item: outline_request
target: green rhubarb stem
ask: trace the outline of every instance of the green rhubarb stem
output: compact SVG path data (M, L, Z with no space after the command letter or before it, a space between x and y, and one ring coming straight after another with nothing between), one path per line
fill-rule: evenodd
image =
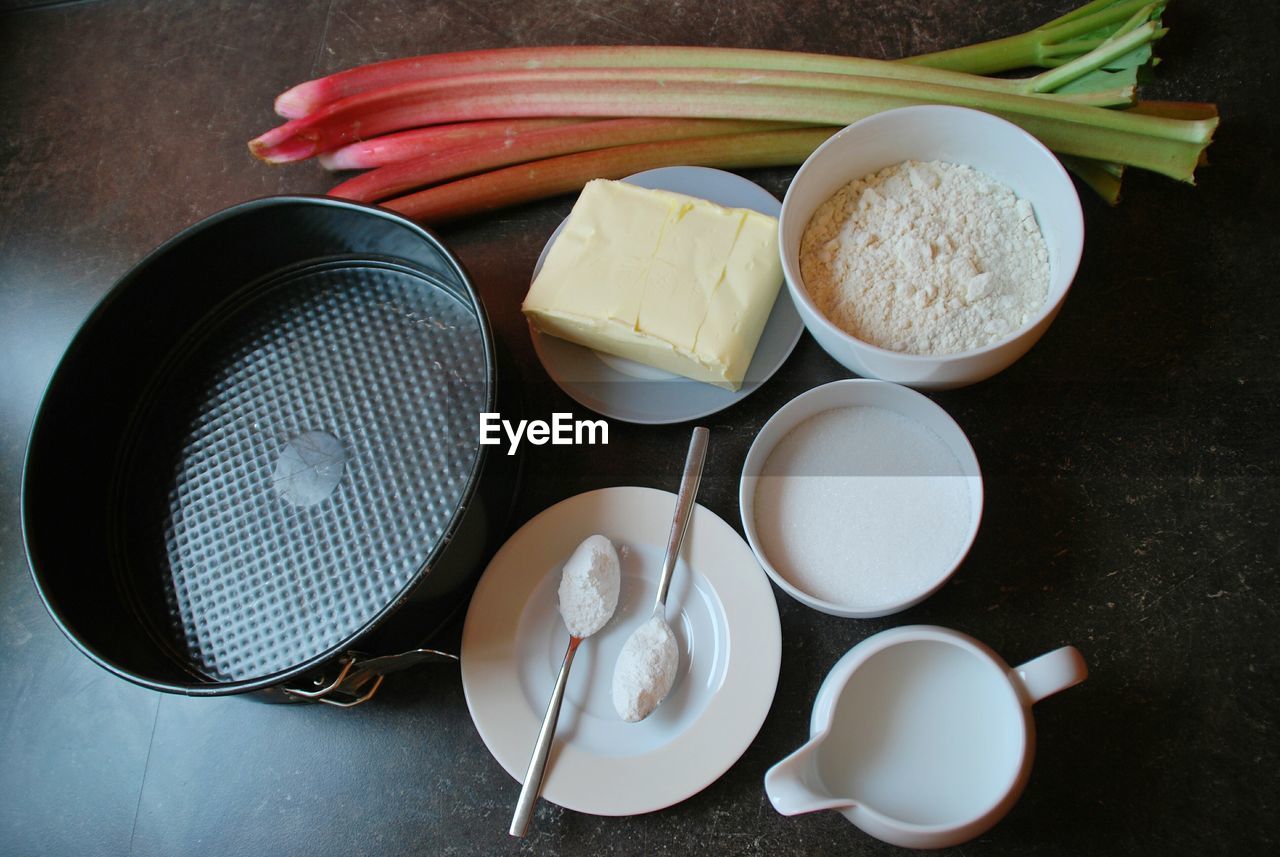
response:
M529 131L508 137L485 139L469 144L449 146L421 156L365 172L333 188L329 195L365 202L376 202L414 189L467 175L523 162L589 150L632 144L710 136L737 135L768 130L781 130L776 123L726 120L678 120L642 117L594 121Z
M1127 21L1114 31L1105 41L1109 42L1115 40L1137 29L1146 23L1150 23L1154 26L1158 26L1159 22L1155 18L1157 11L1162 6L1158 3L1151 2L1139 10Z
M1060 45L1100 29L1123 23L1139 10L1148 4L1150 0L1122 0L1115 2L1104 1L1087 4L1079 9L1025 33L962 47L903 58L900 63L950 69L980 75L1045 64L1045 49L1051 45Z
M1027 80L1030 91L1042 93L1052 91L1090 72L1098 70L1120 56L1152 40L1158 29L1153 22L1148 21L1135 29L1114 35L1086 54Z
M1047 45L1041 67L1048 69L1056 68L1078 58L1088 51L1081 48L1081 45L1087 45L1089 50L1094 49L1107 41L1106 36L1093 39L1081 40L1074 40L1066 45ZM1148 41L1154 44L1165 37L1169 32L1169 28L1163 27L1158 27ZM1153 67L1160 63L1160 59L1152 55L1148 62Z
M504 207L580 190L586 181L596 178L621 178L641 170L665 166L688 165L732 169L797 165L837 129L820 128L748 133L605 148L526 163L454 181L385 202L384 206L420 222L439 223Z
M1035 91L1055 91L1091 74L1100 73L1110 63L1124 56L1126 51L1111 48L1117 40L1144 25L1153 28L1146 38L1133 45L1134 51L1142 44L1153 43L1164 37L1168 31L1159 26L1164 1L1143 6L1108 36L1077 36L1064 43L1043 45L1041 65L1057 70L1030 79ZM1110 205L1118 205L1125 166L1121 164L1093 160L1063 154L1061 159L1064 165ZM1063 25L1085 17L1106 5L1108 0L1097 0L1054 21L1050 25ZM1146 62L1152 66L1159 61L1149 52ZM1197 163L1205 161L1203 149Z
M1051 44L1045 45L1042 54L1042 64L1051 68L1055 68L1101 46L1109 37L1100 37L1076 39L1064 44Z
M839 77L827 88L768 85L719 70L681 70L681 74L601 74L595 70L561 70L538 72L504 73L455 79L423 100L417 84L372 98L364 97L356 110L344 112L343 107L358 99L349 99L304 120L293 120L250 143L256 155L270 161L298 160L367 136L419 125L487 119L547 116L650 116L763 120L815 125L843 125L884 109L926 103L953 104L992 112L1018 123L1056 151L1141 167L1190 182L1200 153L1210 140L1217 120L1186 121L1073 104L1046 97L1026 96L880 78Z
M1116 165L1065 155L1061 155L1061 160L1064 166L1077 176L1106 202L1111 205L1119 204L1123 168Z

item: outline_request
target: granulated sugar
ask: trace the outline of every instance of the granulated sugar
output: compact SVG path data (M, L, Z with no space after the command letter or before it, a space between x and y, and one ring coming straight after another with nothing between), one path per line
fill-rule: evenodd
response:
M971 481L952 452L932 430L912 419L881 407L859 406L828 410L804 421L785 436L767 459L755 491L754 512L757 534L769 563L794 586L824 601L855 609L874 610L913 598L934 586L957 560L966 543L971 521Z
M949 354L978 348L998 341L1037 316L1046 301L1050 276L1047 247L1030 204L998 181L970 167L942 162L906 161L846 184L814 211L800 245L800 267L805 288L823 315L851 336L885 349L916 354Z

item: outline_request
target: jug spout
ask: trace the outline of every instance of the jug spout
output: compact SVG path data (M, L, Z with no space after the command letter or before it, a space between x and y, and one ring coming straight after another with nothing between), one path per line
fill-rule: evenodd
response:
M789 816L828 809L843 809L856 805L854 800L833 796L822 782L817 769L816 756L825 734L814 737L806 744L770 768L765 777L765 791L778 813Z

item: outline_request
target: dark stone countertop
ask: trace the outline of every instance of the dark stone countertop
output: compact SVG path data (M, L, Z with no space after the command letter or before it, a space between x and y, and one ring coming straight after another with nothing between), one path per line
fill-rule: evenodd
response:
M442 666L393 677L373 703L349 712L322 706L267 706L240 699L195 700L148 692L108 675L75 650L50 621L29 580L18 520L19 478L28 429L50 371L88 310L132 263L179 228L237 201L279 192L324 192L328 179L317 165L270 169L249 158L243 142L273 124L272 97L292 83L363 62L424 52L520 44L701 42L895 57L1021 30L1066 11L1070 2L694 2L564 3L547 0L412 3L389 0L28 3L8 0L0 17L0 749L0 853L18 855L343 854L865 854L893 852L829 812L789 820L773 812L761 788L764 770L802 741L816 687L842 652L876 630L912 622L938 623L974 634L1014 663L1064 643L1080 647L1093 670L1088 682L1037 708L1039 753L1026 794L1001 825L953 853L1040 855L1254 854L1274 850L1277 788L1277 474L1275 150L1277 15L1262 4L1176 0L1153 96L1217 101L1225 120L1198 188L1134 173L1118 209L1084 194L1088 241L1077 282L1056 324L1024 360L985 384L934 396L970 434L986 476L987 508L979 540L953 583L919 607L888 619L860 621L821 616L776 591L785 643L777 698L758 738L722 779L678 806L636 818L596 818L542 804L529 839L514 842L505 833L518 788L490 756L469 720L457 670ZM575 408L537 365L517 309L535 257L571 201L561 197L441 231L478 282L499 334L513 350L532 417ZM675 487L688 428L614 424L608 455L546 445L530 455L516 517L521 521L568 495L614 483ZM802 389L848 375L806 336L782 371L755 395L711 420L715 441L701 500L737 527L736 477L752 437L770 414ZM749 176L781 196L792 170L750 171Z

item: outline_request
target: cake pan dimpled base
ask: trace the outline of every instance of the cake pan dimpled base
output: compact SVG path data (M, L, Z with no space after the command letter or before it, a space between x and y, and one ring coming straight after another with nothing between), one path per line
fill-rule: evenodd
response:
M428 233L373 208L297 198L255 202L196 225L145 261L110 294L77 337L50 385L32 436L24 488L24 521L34 574L56 620L87 653L118 673L150 686L192 694L263 688L369 646L400 612L406 615L395 646L419 640L459 605L484 558L488 529L503 518L479 488L489 464L477 436L478 413L496 409L494 352L484 312L459 266ZM200 239L238 219L257 219L271 230L232 230L213 243ZM237 271L211 276L230 257ZM69 527L85 536L74 541L57 536ZM290 237L302 237L291 253L279 249ZM186 258L176 270L166 263L175 254ZM183 308L183 289L199 307Z

